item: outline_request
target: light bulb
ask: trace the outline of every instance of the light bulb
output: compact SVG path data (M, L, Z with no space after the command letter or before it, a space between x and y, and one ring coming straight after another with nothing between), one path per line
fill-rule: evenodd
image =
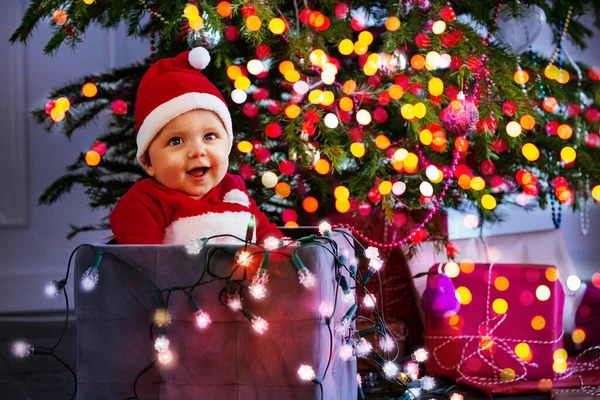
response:
M368 354L372 352L373 347L372 347L371 343L364 338L360 338L355 347L356 355L360 357L364 357L368 356Z
M212 322L210 317L209 314L202 310L197 310L199 311L196 311L194 315L195 315L196 321L199 328L203 329L209 326Z
M341 346L339 351L339 355L342 360L346 361L349 359L353 356L353 347L349 344L345 344Z
M274 237L267 237L269 238L265 239L264 244L265 249L271 251L277 249L279 246L279 239L278 239Z
M154 345L155 350L159 352L159 353L165 351L169 350L170 342L168 338L164 335L161 335L156 338Z
M382 268L383 262L384 261L379 258L374 258L369 260L369 270L376 272L380 270Z
M158 356L158 360L160 364L167 365L171 363L173 359L173 356L171 351L169 350L165 350L167 351L163 351L159 352Z
M227 304L229 308L233 311L238 311L242 309L241 299L238 293L237 292L233 294L228 294Z
M94 289L99 279L99 272L98 268L90 267L84 273L80 282L80 287L85 291L90 291Z
M236 256L237 263L242 266L248 267L250 264L252 256L249 252L245 251L239 251Z
M263 318L259 317L255 317L252 322L252 326L255 331L260 334L264 334L268 329L268 323Z
M46 285L45 290L45 294L49 297L59 296L60 291L64 287L64 283L61 287L60 281L53 280Z
M191 255L196 255L200 253L204 245L204 241L201 239L194 239L190 241L189 241L185 246L187 253Z
M423 376L425 377L421 378L421 382L423 390L428 391L430 391L434 389L435 385L435 380L433 377L427 376Z
M367 294L363 299L363 305L368 308L372 308L375 307L376 301L376 297L372 294Z
M405 366L404 372L405 370L405 372L413 381L418 379L419 370L419 366L417 363L413 362L408 362Z
M307 93L309 89L309 85L304 81L300 80L296 82L295 82L293 86L294 91L298 92L297 93L302 95Z
M379 344L382 351L386 352L390 352L394 349L395 345L395 341L394 340L391 336L387 335L383 336L381 336L379 340Z
M261 299L265 297L266 296L266 292L267 290L264 284L260 283L254 283L254 282L250 285L249 289L250 293L253 297L257 299Z
M333 314L334 308L333 310L333 306L330 302L324 301L320 304L319 309L319 311L322 317L326 318L330 318Z
M12 349L13 353L16 357L23 358L30 356L34 351L34 346L24 341L20 340L18 341L17 341L13 344Z
M423 362L427 359L428 355L427 351L424 349L423 348L416 350L412 355L413 360L414 360L418 362Z
M316 283L316 279L314 275L306 268L301 268L298 272L299 280L301 284L305 287L309 289L314 287Z
M572 291L577 291L580 289L581 285L581 281L579 277L575 275L570 275L567 279L567 287Z
M308 365L301 365L297 372L301 379L307 381L311 381L315 379L316 375L312 367Z
M371 246L370 246L365 249L364 252L364 256L370 259L377 258L379 258L379 252L378 248Z
M326 222L322 222L319 226L319 231L321 235L324 235L331 234L332 226L328 223Z
M385 375L389 378L395 378L398 373L398 366L394 363L391 361L386 361L383 365L382 369Z
M347 335L351 325L351 319L344 318L339 322L341 323L337 324L335 328L336 332L342 336L346 336Z

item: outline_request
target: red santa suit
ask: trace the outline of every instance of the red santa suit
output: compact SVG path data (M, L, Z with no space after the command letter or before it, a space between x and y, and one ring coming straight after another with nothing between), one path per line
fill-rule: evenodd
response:
M270 223L265 215L248 195L243 179L239 176L227 173L223 180L203 197L198 199L169 188L150 178L139 181L126 193L111 214L110 219L111 227L118 244L185 244L194 239L210 237L216 235L229 234L245 240L248 224L252 214L255 218L255 230L251 241L261 243L268 237L283 237L275 224ZM214 238L208 243L242 243L236 239L230 237Z

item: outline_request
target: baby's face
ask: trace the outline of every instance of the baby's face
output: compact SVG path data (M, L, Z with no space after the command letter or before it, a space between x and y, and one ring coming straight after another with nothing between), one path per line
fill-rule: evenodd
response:
M229 137L220 118L213 112L205 110L192 110L173 119L161 130L151 143L144 161L144 166L149 175L154 177L163 185L189 195L200 198L205 195L222 180L227 172L230 147Z

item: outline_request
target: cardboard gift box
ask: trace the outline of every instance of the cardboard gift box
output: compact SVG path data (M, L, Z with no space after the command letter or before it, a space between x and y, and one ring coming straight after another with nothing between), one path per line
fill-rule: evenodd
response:
M226 283L220 280L195 288L190 294L204 312L209 313L212 323L205 329L198 328L186 294L174 291L168 298L168 310L171 320L166 332L173 355L173 362L167 366L158 364L154 341L159 332L153 325L153 316L157 308L156 291L145 277L161 288L184 287L231 274L234 264L231 256L207 244L198 255L190 255L183 246L157 245L132 246L101 243L94 247L104 254L99 267L99 280L93 291L87 292L76 286L78 400L133 398L135 380L136 396L145 400L188 399L321 399L340 400L355 399L357 395L356 360L342 361L338 354L340 339L334 335L330 342L330 332L318 308L323 301L334 303L336 294L338 298L333 321L339 321L346 311L341 302L342 290L336 291L336 269L330 246L306 246L299 251L300 260L317 278L316 286L309 290L299 283L298 274L288 257L272 254L268 269L267 297L257 300L246 292L243 296L245 308L269 322L268 330L262 335L254 332L248 319L240 312L234 312L224 305ZM96 252L90 247L81 249L77 252L75 274L80 278L96 259ZM319 379L329 364L327 375L323 380L323 397L317 384L300 380L297 372L301 364L311 365ZM345 249L353 254L350 242L342 234L334 232L332 237L339 250ZM243 271L250 279L256 270L255 266Z
M562 334L563 290L554 267L547 265L492 264L449 265L439 264L429 270L427 288L423 295L423 305L425 313L425 347L430 353L426 367L427 373L436 376L448 376L469 383L486 385L536 379L559 377L566 367L566 351L561 361L561 353L554 353L563 347ZM444 268L447 274L439 274Z

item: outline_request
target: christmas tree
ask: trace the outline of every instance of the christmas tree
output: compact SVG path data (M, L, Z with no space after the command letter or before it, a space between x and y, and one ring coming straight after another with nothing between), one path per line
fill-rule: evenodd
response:
M110 127L41 196L40 203L50 205L66 195L75 184L85 186L90 208L110 210L127 190L146 174L136 160L134 111L137 86L147 67L156 60L199 45L208 48L213 60L204 72L219 87L229 102L235 134L232 168L243 176L253 197L273 221L291 226L313 224L325 218L352 228L358 237L369 241L369 221L385 219L398 233L395 243L370 242L376 246L407 244L411 248L428 237L443 241L436 212L445 208L460 209L474 203L480 211L473 224L500 219L495 206L507 203L578 207L578 198L600 201L599 94L600 69L574 63L562 47L566 39L584 47L592 32L577 19L590 11L600 14L598 1L453 1L405 0L383 1L283 1L33 0L10 41L26 42L38 22L48 18L56 30L44 50L51 54L62 45L79 46L90 23L110 29L125 22L130 36L150 39L150 55L144 62L97 75L88 75L50 93L48 103L32 112L37 121L70 137L81 127L110 109ZM528 47L546 21L554 28L556 49L549 60L542 57ZM110 228L105 218L100 225L73 227L70 237L82 231ZM485 28L483 36L473 26Z

